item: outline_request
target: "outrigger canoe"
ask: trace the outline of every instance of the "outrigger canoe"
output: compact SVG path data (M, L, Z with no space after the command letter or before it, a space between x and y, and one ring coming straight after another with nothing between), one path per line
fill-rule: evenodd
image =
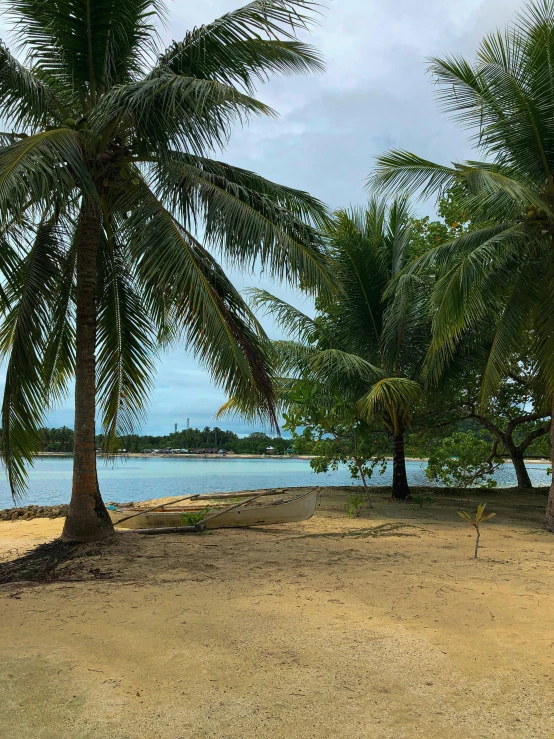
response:
M109 510L110 517L116 527L120 523L122 528L141 530L146 534L148 529L191 529L244 527L279 524L307 520L314 515L319 490L315 488L289 500L278 499L274 501L261 503L258 498L276 494L275 490L256 493L247 493L186 496L194 505L179 506L171 503L151 509L141 510L139 506L131 508L118 508ZM201 511L206 514L191 527L191 522ZM228 498L234 499L249 498L241 502L225 503ZM197 501L202 501L202 505L198 505Z

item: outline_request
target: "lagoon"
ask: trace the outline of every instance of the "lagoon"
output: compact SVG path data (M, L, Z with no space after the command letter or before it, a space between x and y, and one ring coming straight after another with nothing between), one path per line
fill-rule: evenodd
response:
M98 459L98 474L104 501L137 501L166 496L183 496L189 494L282 487L317 485L323 486L355 484L346 468L325 474L314 474L307 459L154 458L133 458L124 460L118 459L114 465ZM71 489L72 457L44 457L37 460L30 473L28 492L20 504L53 505L69 502ZM408 481L415 486L429 484L424 475L425 462L407 461ZM534 485L550 485L550 477L546 472L548 465L533 463L527 465ZM510 464L505 464L497 472L496 478L500 486L508 487L517 484L513 468ZM0 509L11 507L13 504L5 476L0 476ZM383 476L376 474L370 481L370 485L391 485L392 467L389 463Z

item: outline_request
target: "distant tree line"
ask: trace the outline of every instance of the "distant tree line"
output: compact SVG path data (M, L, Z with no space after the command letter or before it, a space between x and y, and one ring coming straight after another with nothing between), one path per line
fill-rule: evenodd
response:
M204 429L193 428L185 429L164 436L146 435L133 435L119 438L119 448L131 452L141 452L147 449L203 449L217 451L221 449L238 454L259 454L268 453L268 447L273 447L272 454L282 454L291 447L293 440L279 437L272 437L262 432L254 432L244 438L240 438L235 432L216 428L204 427ZM40 428L41 452L73 452L74 431L66 426L58 428ZM104 435L96 435L96 449L103 449Z

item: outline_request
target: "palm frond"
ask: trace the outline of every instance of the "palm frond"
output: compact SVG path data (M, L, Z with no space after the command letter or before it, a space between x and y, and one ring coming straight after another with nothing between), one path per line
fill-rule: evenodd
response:
M157 169L154 186L160 197L172 211L177 213L188 228L195 226L198 219L202 223L205 242L222 252L228 262L239 268L252 270L256 265L268 270L279 280L287 279L293 285L302 284L305 288L326 285L329 292L334 288L327 270L322 236L318 228L327 222L326 208L321 202L305 193L273 183L253 173L218 162L172 153L169 158L164 158Z
M413 194L419 191L421 199L440 193L454 185L460 177L458 167L448 167L431 162L404 150L392 150L377 157L375 170L367 179L367 187L383 193L399 192L409 194Z
M379 367L374 365L357 354L347 352L337 349L326 349L316 352L310 362L310 367L316 378L326 382L335 382L339 388L342 381L357 381L363 383L371 383L383 377L386 373Z
M316 322L303 312L265 290L257 288L253 288L246 291L254 310L263 310L265 315L271 315L279 327L285 331L292 338L302 343L308 344L315 339L318 333L318 327Z
M23 213L30 202L38 209L55 205L64 211L78 183L86 197L94 198L96 193L88 171L83 162L79 135L77 131L61 128L42 132L25 138L9 146L0 149L0 213L3 218L16 217Z
M167 68L177 74L206 79L215 79L229 85L238 84L251 94L256 81L265 81L271 73L299 73L324 70L321 58L316 49L296 40L298 30L306 30L315 22L318 4L307 0L253 0L255 1L224 15L212 23L194 29L186 35L183 41L173 43L158 60L157 69Z
M0 356L8 358L2 410L2 458L7 470L9 482L14 500L22 495L26 486L27 467L40 447L39 429L44 425L44 415L48 404L43 373L43 361L46 337L51 329L52 286L56 283L59 273L57 261L59 251L55 223L46 220L38 227L35 239L27 255L13 274L8 293L11 307L0 327Z
M336 301L335 319L337 331L341 336L341 344L367 358L371 356L374 360L383 363L382 344L383 323L387 304L383 299L387 285L396 272L403 266L405 251L410 238L409 211L405 202L397 200L389 206L384 200L372 197L365 209L357 208L337 212L334 224L329 231L331 250L331 268L336 277L340 291ZM334 310L331 302L329 309L332 314Z
M97 371L97 400L102 422L104 441L104 450L109 453L116 449L118 437L135 434L143 419L149 394L152 389L157 355L157 345L153 322L146 305L139 292L131 270L129 253L111 235L101 243L98 298Z
M54 124L58 124L69 115L52 89L31 70L29 70L12 56L8 48L0 41L0 101L3 111L3 118L8 125L24 133L29 130L34 133L41 127Z
M552 57L554 53L554 38L549 2L531 3L518 24L504 31L488 34L482 41L474 66L458 56L432 60L431 70L438 85L440 101L459 123L475 130L474 142L498 162L514 167L522 178L535 181L546 178L552 189L553 175L550 158L554 136L550 123L554 110L552 95Z
M279 372L285 375L292 375L297 378L302 375L310 373L310 360L313 359L317 352L316 348L297 341L289 340L278 340L270 342L274 358L275 365Z
M148 304L151 300L156 301L159 291L164 292L173 313L173 319L181 328L185 344L208 370L215 383L223 387L229 397L234 397L245 406L257 403L272 423L277 426L271 381L272 368L265 334L247 306L215 260L183 226L179 224L152 194L145 193L141 211L127 222L126 233L131 253L136 263L137 276Z
M554 268L550 252L542 266L542 278L534 288L533 292L538 291L538 298L535 303L533 313L533 325L535 341L535 348L539 378L552 395L554 387L554 303L553 299L554 291Z
M445 251L450 258L445 263L445 271L437 281L433 293L433 302L435 306L433 348L452 338L461 336L463 331L480 322L510 279L510 274L516 263L520 261L523 248L530 255L533 250L533 243L526 225L520 223L503 228L484 229L463 236L447 245ZM456 256L452 259L453 249L457 249Z
M420 399L422 395L422 387L415 381L402 377L387 377L380 380L358 401L357 406L360 416L370 422L377 415L385 413L390 420L393 434L398 434L401 428L408 426L413 407Z
M76 231L71 232L71 224L62 222L59 227L60 231L60 240L69 239L69 246L59 251L58 259L57 278L51 282L51 320L50 329L45 338L43 368L44 388L50 409L66 397L70 382L74 376L75 362L75 272L77 252Z
M479 401L484 406L490 399L508 373L522 346L522 338L530 328L532 324L533 307L536 303L540 292L540 287L537 283L536 277L537 263L533 262L519 270L515 282L506 299L494 326L493 341L487 357L483 373Z
M324 71L324 65L321 57L314 47L298 41L268 40L257 38L236 41L229 43L221 43L210 37L208 45L201 27L189 33L183 42L176 43L167 50L159 62L160 68L170 70L176 74L198 78L216 80L229 85L238 85L251 94L255 91L255 82L265 82L274 74L302 74Z
M15 26L16 36L22 47L28 49L30 62L38 70L70 88L77 88L82 101L88 98L88 105L94 104L97 94L115 84L124 82L144 71L144 64L154 56L156 35L153 19L165 17L165 5L160 0L67 0L63 6L50 0L14 0L10 5L8 13Z
M106 131L123 133L131 127L146 151L165 152L176 146L201 156L217 147L223 147L227 143L232 125L245 122L254 115L275 115L272 109L255 99L219 82L210 80L200 80L163 71L148 79L118 85L105 94L90 115L89 124L92 136L104 136Z

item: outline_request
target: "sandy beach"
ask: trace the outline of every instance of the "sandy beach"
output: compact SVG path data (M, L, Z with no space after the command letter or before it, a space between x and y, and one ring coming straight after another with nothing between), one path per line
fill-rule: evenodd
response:
M151 537L122 533L106 544L87 546L80 557L63 565L63 578L50 584L13 584L0 587L0 662L0 736L12 739L205 738L395 739L553 737L554 577L554 537L539 529L546 497L541 493L521 499L497 490L486 495L497 517L483 526L481 560L472 561L474 535L455 512L460 509L473 510L477 503L444 498L423 508L391 503L384 493L375 494L375 506L354 520L345 516L345 491L324 488L317 514L309 521L266 529L220 530L204 535ZM0 554L5 560L59 534L64 519L0 522Z

